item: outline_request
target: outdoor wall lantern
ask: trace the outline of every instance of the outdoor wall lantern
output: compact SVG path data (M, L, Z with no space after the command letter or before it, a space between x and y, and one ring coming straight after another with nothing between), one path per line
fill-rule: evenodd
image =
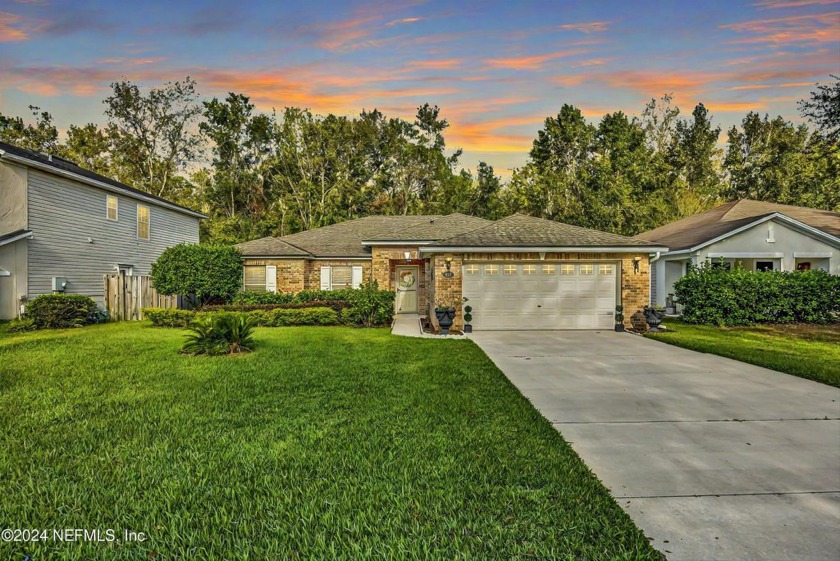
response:
M445 266L447 271L450 271L451 269L451 264L453 260L451 257L447 257L446 259L445 257Z
M455 275L451 271L451 264L453 260L451 257L447 257L444 261L445 261L445 265L446 271L442 274L446 278L451 278Z
M638 273L640 269L640 262L642 258L639 256L637 256L633 258L633 262L634 272Z
M405 251L404 254L404 259L408 261L412 260L411 259L411 252L409 251Z

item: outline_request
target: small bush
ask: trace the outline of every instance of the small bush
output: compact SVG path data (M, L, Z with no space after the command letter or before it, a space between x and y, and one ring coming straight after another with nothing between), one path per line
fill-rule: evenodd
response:
M263 325L270 327L295 326L321 326L340 325L339 314L331 308L321 307L311 307L309 308L299 308L287 309L279 308L266 312Z
M154 308L145 308L142 310L145 319L149 319L155 327L185 327L189 325L191 321L195 318L196 312L189 310L176 309Z
M44 294L36 297L27 304L25 317L31 320L38 329L51 328L64 328L79 327L91 323L91 318L97 309L96 303L90 297L74 294Z
M393 320L395 293L391 291L379 291L377 281L362 284L359 289L351 291L349 298L351 305L345 315L354 323L367 327L387 325Z
M191 332L187 335L186 342L180 351L185 354L198 355L202 354L213 355L235 354L252 351L254 347L253 335L254 331L254 323L252 319L243 314L218 313L195 320L187 329Z
M840 313L840 277L818 270L795 272L770 271L766 272L747 271L741 268L729 270L705 264L699 267L690 268L689 273L675 283L676 300L682 307L683 319L689 323L725 326L740 326L758 323L829 323L836 320L836 314Z
M158 293L166 295L183 295L193 297L198 305L203 305L214 300L231 301L237 293L242 283L241 253L235 248L230 246L202 244L189 244L183 243L166 249L152 266L151 275L154 286Z
M36 330L37 326L32 318L26 317L22 317L20 318L16 318L10 321L8 327L8 332L16 333Z
M233 305L240 306L278 305L291 303L294 298L294 294L290 293L272 292L262 292L246 291L242 290L237 293L233 299Z

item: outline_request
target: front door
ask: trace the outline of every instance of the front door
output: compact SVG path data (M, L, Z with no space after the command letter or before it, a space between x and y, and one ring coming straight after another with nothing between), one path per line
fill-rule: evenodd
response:
M396 309L397 313L418 313L418 287L419 267L415 266L398 266L396 269Z

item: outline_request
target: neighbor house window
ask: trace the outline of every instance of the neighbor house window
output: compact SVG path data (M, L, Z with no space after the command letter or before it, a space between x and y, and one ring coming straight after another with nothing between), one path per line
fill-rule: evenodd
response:
M527 275L531 275L536 274L537 269L536 265L524 265L523 268L523 274Z
M149 206L137 205L137 237L146 240L150 239L150 223Z
M590 275L594 274L594 265L588 264L584 264L580 265L580 274L583 275Z
M600 264L598 267L598 272L599 274L608 275L613 274L613 265L609 264Z
M494 276L492 275L497 275L499 271L499 267L496 265L485 265L484 270L485 275Z
M774 271L774 261L756 261L755 266L757 271Z
M266 292L266 267L263 265L247 265L243 267L243 279L244 289L248 291L261 292Z
M574 275L575 273L575 265L561 265L560 270L560 274L563 275Z
M472 265L466 265L464 270L466 274L474 275L479 273L479 267L478 265L474 265L470 264Z
M797 263L796 268L797 271L806 271L811 270L811 263L809 262L799 262L801 263Z
M542 268L542 273L551 275L555 274L556 270L556 269L555 265L543 265Z
M348 266L334 266L330 268L330 290L338 290L352 287L352 267Z
M504 265L504 273L505 275L509 275L516 274L517 270L517 266L515 265Z
M107 211L106 216L108 220L116 221L118 218L118 197L111 195L107 195L106 203L107 205Z

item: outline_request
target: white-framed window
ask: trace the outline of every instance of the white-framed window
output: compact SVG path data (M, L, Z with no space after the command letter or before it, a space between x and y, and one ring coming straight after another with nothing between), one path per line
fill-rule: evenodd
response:
M106 218L109 220L118 221L118 198L113 195L106 195Z
M580 267L580 275L590 275L594 274L594 265L590 264L581 264Z
M266 292L266 266L262 265L245 265L243 268L243 283L245 291Z
M535 265L523 265L522 271L524 275L535 275L537 272L537 266Z
M149 207L144 205L137 205L137 237L141 239L148 240L150 239L150 216Z
M484 268L484 274L489 276L493 276L498 274L499 273L499 269L498 265L485 265Z
M504 273L505 275L509 275L516 274L517 272L517 265L504 265Z
M552 275L556 273L556 266L554 265L542 265L541 273L548 275Z
M613 265L611 264L599 264L598 269L598 273L602 275L609 275L613 274Z
M363 270L362 266L348 266L343 265L333 266L325 265L320 267L320 286L321 290L339 290L347 288L359 288L363 279Z
M471 265L466 265L464 268L465 274L473 275L478 274L480 270L479 266L474 264L469 264Z
M564 264L560 266L560 274L563 275L574 275L575 273L575 265L569 264Z

